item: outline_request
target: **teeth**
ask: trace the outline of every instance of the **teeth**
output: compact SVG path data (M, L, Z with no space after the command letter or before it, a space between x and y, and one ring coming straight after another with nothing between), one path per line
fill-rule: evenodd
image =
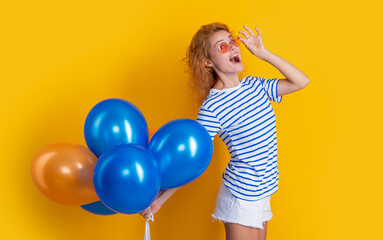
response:
M230 58L232 59L240 54L235 54Z
M239 56L239 54L234 54L230 59L230 61L233 61L235 57Z

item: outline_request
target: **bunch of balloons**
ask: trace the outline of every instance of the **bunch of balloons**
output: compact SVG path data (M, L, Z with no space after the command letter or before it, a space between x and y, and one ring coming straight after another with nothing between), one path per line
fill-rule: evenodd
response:
M145 118L138 108L131 103L122 99L113 98L102 101L94 106L88 114L84 126L84 134L88 148L70 143L55 143L44 147L37 152L33 158L31 166L32 177L35 184L44 195L58 203L68 205L77 205L92 213L102 215L109 215L118 213L127 214L133 214L138 213L150 206L160 190L178 187L189 183L199 177L209 165L212 156L213 148L212 142L209 134L205 128L195 120L187 119L178 119L168 122L159 129L149 141L148 127Z

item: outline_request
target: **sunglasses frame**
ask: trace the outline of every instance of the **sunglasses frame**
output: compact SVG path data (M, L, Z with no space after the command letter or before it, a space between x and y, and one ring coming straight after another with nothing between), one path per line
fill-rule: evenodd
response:
M229 50L229 44L234 45L236 47L238 47L240 44L241 43L238 37L237 36L233 37L230 41L225 41L218 44L217 49L219 52L224 53L228 52ZM222 46L225 48L220 48ZM233 41L233 43L229 43L231 42Z

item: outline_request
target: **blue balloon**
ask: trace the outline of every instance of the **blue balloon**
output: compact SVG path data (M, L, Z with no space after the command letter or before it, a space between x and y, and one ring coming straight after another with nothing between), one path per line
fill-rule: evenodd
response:
M87 116L84 127L84 133L86 142L89 149L98 157L106 150L111 147L123 143L131 143L147 147L149 135L148 132L148 127L145 118L138 108L131 103L122 99L112 98L100 102L93 107Z
M107 207L100 201L97 201L95 202L83 205L80 206L80 207L89 212L94 214L101 215L112 215L117 213L113 211Z
M210 135L207 131L201 124L194 120L188 119L178 119L169 122L161 127L153 136L149 143L149 149L154 155L161 173L161 189L167 189L181 186L191 182L200 176L205 171L209 164L213 153L213 146Z
M153 155L143 147L135 144L120 144L112 147L105 151L100 157L97 162L94 170L93 179L95 190L102 203L114 211L125 214L132 214L140 212L148 207L155 199L160 189L161 175L157 166Z

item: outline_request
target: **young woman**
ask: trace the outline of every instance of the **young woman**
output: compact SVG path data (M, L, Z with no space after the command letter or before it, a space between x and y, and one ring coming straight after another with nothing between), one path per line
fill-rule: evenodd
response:
M248 27L244 26L247 31L239 31L244 37L235 37L226 25L221 23L211 23L200 28L193 38L189 47L186 58L191 75L191 83L199 93L201 105L197 119L207 130L211 136L212 142L216 134L225 142L231 156L230 160L222 176L222 183L217 196L213 217L224 222L227 240L266 239L267 223L273 216L270 206L270 196L278 190L279 172L277 158L277 149L275 115L269 100L280 103L283 95L297 91L307 86L310 81L306 75L287 61L271 52L264 46L259 29L255 27L257 35ZM244 69L241 59L240 42L256 57L271 64L279 70L286 78L282 79L267 79L262 77L246 76L240 80L238 76ZM177 189L171 189L162 192L158 202L162 205ZM158 211L159 207L155 200L153 207ZM147 217L149 213L148 209L141 214Z

